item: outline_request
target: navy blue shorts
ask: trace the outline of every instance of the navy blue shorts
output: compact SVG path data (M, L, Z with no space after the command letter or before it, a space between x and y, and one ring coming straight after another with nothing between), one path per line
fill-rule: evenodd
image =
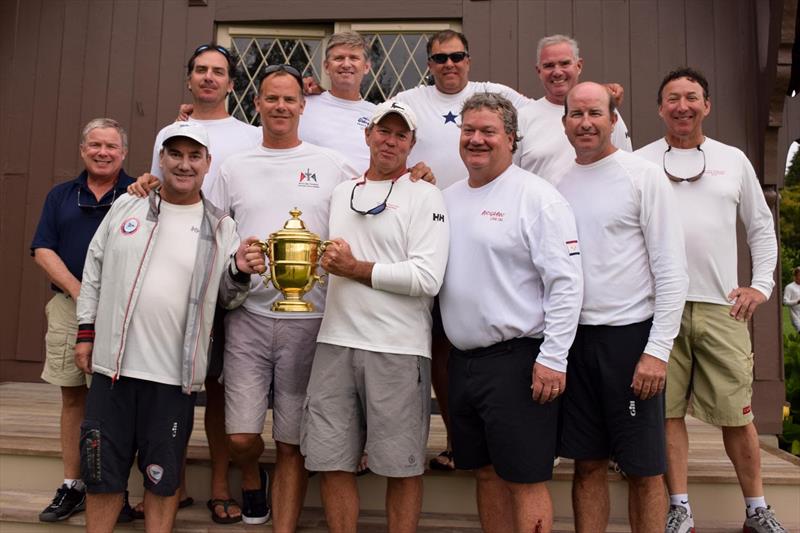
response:
M641 400L635 396L631 385L635 368L647 343L652 321L648 321L624 326L594 326L580 325L568 358L567 385L562 404L562 431L559 455L578 460L599 460L613 458L627 475L644 477L663 474L666 469L664 417L664 396L663 392L648 400Z
M144 477L144 488L159 496L170 497L179 489L186 446L192 431L196 393L189 395L183 394L180 387L132 378L122 377L112 384L111 377L94 373L87 401L85 418L81 426L81 474L89 493L120 493L126 490L130 469L138 451L138 466Z
M542 340L521 337L485 348L463 352L453 347L448 361L450 434L452 441L455 466L460 469L471 470L492 465L501 479L518 483L539 483L551 479L557 440L559 400L543 404L533 401L531 388L533 368Z

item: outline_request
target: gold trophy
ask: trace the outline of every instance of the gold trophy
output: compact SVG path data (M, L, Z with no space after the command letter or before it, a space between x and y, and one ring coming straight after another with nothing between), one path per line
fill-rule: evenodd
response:
M272 311L289 312L311 312L315 310L312 304L302 300L302 296L313 288L315 283L324 284L324 274L321 276L316 273L317 265L319 258L330 241L321 241L318 235L306 229L304 222L299 218L302 213L296 207L289 212L292 218L288 219L282 229L270 235L268 241L261 240L256 243L269 260L269 276L266 271L262 276L266 287L271 280L274 287L282 293L285 299L275 302L272 306Z

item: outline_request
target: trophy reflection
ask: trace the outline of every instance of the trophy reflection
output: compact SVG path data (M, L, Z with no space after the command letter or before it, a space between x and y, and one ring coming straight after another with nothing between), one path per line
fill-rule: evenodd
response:
M321 277L316 272L320 255L324 252L325 246L331 241L321 241L318 235L306 229L304 222L300 218L302 212L295 208L289 212L291 218L287 220L282 229L270 235L267 241L260 240L256 243L269 260L269 271L262 274L265 286L271 281L274 287L282 293L284 299L275 302L272 306L272 311L287 312L313 312L315 307L310 303L302 300L302 296L313 288L315 283L324 284L324 273Z

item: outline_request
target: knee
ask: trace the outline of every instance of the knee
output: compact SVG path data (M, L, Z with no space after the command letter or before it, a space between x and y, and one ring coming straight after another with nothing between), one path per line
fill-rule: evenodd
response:
M500 479L495 470L492 464L481 468L480 468L475 471L476 479L479 482L490 482L497 481Z
M276 456L282 459L287 459L301 457L300 449L299 445L290 444L282 442L276 441Z
M243 434L234 434L228 435L228 444L231 454L238 455L246 454L259 446L260 435L254 434Z
M591 461L576 461L575 464L574 471L576 479L586 479L606 476L605 475L608 467L608 460L595 460Z
M664 485L663 475L657 475L653 476L628 476L628 482L631 489L640 492L649 492L655 490L662 490Z

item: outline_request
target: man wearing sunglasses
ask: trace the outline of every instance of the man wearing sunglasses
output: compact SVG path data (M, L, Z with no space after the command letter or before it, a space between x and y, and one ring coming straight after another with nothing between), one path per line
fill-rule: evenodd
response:
M584 60L580 57L577 41L565 35L556 34L544 37L538 42L536 54L537 60L536 71L545 92L544 97L534 101L520 110L519 119L521 138L519 149L515 155L515 161L519 166L557 185L559 178L574 164L575 151L564 133L562 122L566 94L578 83ZM611 138L613 145L622 150L633 151L627 128L619 113L615 110L616 119ZM607 84L614 97L616 106L620 106L621 88L618 84Z
M307 475L299 449L301 414L325 300L325 290L318 286L304 297L315 307L312 313L288 313L272 311L272 304L283 296L273 287L266 288L261 280L255 280L243 305L226 316L226 341L224 361L226 430L233 459L242 469L243 520L250 525L268 521L270 511L267 501L267 475L259 467L259 459L264 448L261 436L268 406L273 409L273 437L276 442L276 461L272 486L273 529L277 532L295 531L307 484ZM263 69L254 103L262 123L262 144L229 157L223 164L218 178L209 194L209 199L237 220L241 234L266 236L282 228L292 208L299 208L307 229L327 239L330 198L335 186L360 174L338 152L301 141L298 135L298 125L305 106L300 73L293 66L276 64Z
M576 460L572 493L576 531L605 531L608 524L608 461L612 456L627 475L629 495L629 521L633 532L652 532L661 529L666 515L663 475L666 469L664 427L664 391L670 348L679 328L688 282L684 245L673 194L659 167L614 146L611 141L616 116L612 97L604 86L594 83L579 83L567 93L562 123L577 158L558 184L558 189L573 209L582 245L581 255L584 278L583 301L576 338L570 349L566 391L562 403L561 455Z
M415 531L421 509L422 487L430 409L431 304L441 285L448 254L448 223L441 191L431 184L411 181L406 160L415 142L416 117L408 106L390 100L378 106L365 133L371 156L369 168L360 179L343 183L335 189L331 200L330 233L334 239L322 255L321 266L331 274L324 317L320 329L304 414L302 447L308 469L322 472L321 492L330 531L356 531L359 511L355 476L363 449L368 453L370 470L387 478L387 518L389 531Z
M75 302L80 291L84 263L88 247L92 237L113 203L133 181L121 167L127 154L127 133L114 119L98 118L88 122L81 132L79 150L85 168L77 178L56 186L48 193L31 247L35 262L44 270L51 282L51 287L55 293L45 309L48 322L46 337L46 357L41 379L61 388L62 403L60 428L64 471L64 480L51 503L39 516L40 521L51 522L63 520L84 509L85 489L80 477L79 437L86 401L86 375L74 365L73 351L78 327Z
M777 260L777 245L773 220L754 170L744 152L704 136L702 125L711 110L708 82L701 73L691 68L681 68L666 75L657 91L658 111L666 127L666 136L638 150L637 154L661 166L675 193L685 239L690 283L680 329L670 356L666 393L667 483L670 495L670 507L666 528L668 533L683 533L694 529L688 494L688 435L684 419L690 398L694 416L708 423L721 427L725 449L736 470L745 501L745 532L784 532L765 500L760 472L759 443L751 408L752 364L751 344L747 324L758 306L769 298L774 286L773 275ZM736 221L743 223L750 253L752 276L750 286L738 286Z

